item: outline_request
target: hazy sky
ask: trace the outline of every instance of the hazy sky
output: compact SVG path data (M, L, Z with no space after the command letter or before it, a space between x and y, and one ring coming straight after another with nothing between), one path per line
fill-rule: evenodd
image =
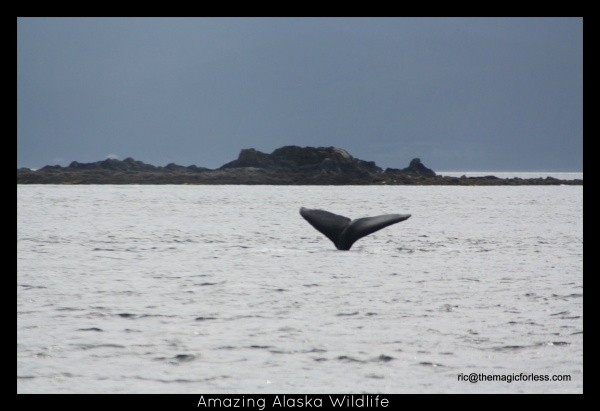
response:
M372 160L382 167L405 167L414 156L436 170L582 171L583 120L582 18L124 18L19 18L17 25L17 132L17 166L36 168L49 164L97 161L108 157L130 157L157 165L176 164L216 167L236 158L241 148L254 148L268 152L285 145L342 147L361 159Z

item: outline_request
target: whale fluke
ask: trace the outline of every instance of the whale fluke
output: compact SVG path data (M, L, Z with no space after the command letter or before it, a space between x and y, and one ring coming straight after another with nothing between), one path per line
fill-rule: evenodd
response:
M323 234L333 242L338 250L349 250L355 242L361 238L373 233L388 226L408 219L412 215L408 214L392 214L361 218L353 220L347 217L339 215L323 210L301 207L300 212L301 216L316 229Z

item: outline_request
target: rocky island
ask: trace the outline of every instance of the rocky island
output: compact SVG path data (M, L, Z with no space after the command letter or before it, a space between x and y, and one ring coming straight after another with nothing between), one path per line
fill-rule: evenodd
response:
M217 169L212 169L195 166L182 166L171 163L164 167L156 166L129 158L123 160L111 159L90 163L81 163L74 161L67 167L56 166L46 166L38 170L23 168L17 169L17 184L232 184L255 185L583 185L583 180L561 180L550 177L525 179L517 178L499 178L494 176L474 177L453 177L437 175L434 171L425 166L418 158L413 159L407 167L401 169L389 168L384 170L371 161L367 161L356 158L343 149L334 147L311 147L285 146L275 150L269 154L251 148L241 150L237 159L227 163Z

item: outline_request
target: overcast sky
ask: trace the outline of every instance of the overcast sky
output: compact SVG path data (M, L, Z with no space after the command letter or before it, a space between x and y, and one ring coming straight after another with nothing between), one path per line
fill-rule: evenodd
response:
M88 162L113 157L130 157L157 165L173 163L214 168L236 158L241 148L254 148L267 152L284 145L335 146L347 149L353 156L387 167L403 167L416 156L434 170L582 171L583 120L582 18L124 18L19 18L17 24L17 144L17 167L38 168L47 164L68 165L71 161Z

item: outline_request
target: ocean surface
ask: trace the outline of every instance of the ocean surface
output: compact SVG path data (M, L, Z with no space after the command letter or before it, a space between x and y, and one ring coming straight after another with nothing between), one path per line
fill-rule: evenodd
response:
M528 393L581 393L583 389L583 186L452 187L427 186L95 186L17 185L17 393L450 393L467 392ZM350 251L341 251L299 216L299 207L321 208L354 218L390 213L410 213L413 217L359 240ZM460 381L458 376L472 374L527 375L530 381ZM531 381L531 374L566 379L570 381Z

